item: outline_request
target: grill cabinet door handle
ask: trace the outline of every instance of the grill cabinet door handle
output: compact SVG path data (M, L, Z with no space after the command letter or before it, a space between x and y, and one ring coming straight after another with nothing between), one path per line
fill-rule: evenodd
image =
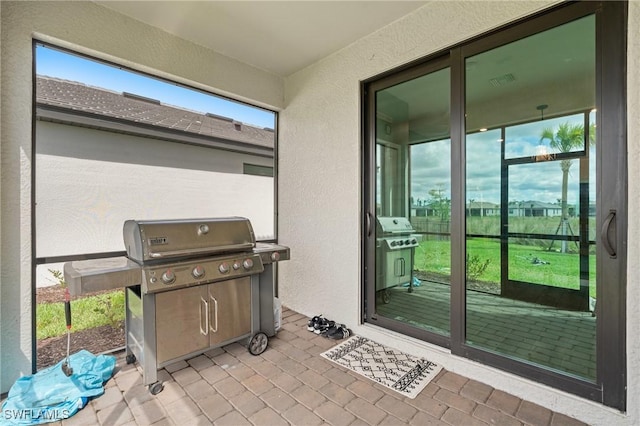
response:
M208 335L209 323L209 308L208 303L205 299L201 297L200 310L200 333L204 335ZM202 323L203 315L203 305L204 307L204 317L205 321L204 328Z
M211 301L213 301L214 315L215 323L215 327L214 329L212 326L211 331L215 333L218 331L218 303L216 299L212 296L210 296Z
M366 216L367 235L367 237L370 237L372 232L371 225L371 213L367 211Z
M601 231L601 239L603 243L605 249L610 257L614 258L617 254L616 249L617 243L617 239L615 231L615 226L616 210L611 210L604 222ZM612 221L614 224L614 241L613 246L609 238L609 231L611 227Z

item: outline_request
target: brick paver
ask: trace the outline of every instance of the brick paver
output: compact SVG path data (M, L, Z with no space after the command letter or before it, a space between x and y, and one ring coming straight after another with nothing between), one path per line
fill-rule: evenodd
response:
M533 403L527 401L523 401L517 413L517 417L521 418L527 423L534 425L547 425L550 421L553 414L552 411Z
M233 410L233 406L221 395L217 394L213 394L197 402L200 407L202 411L211 421L215 422L229 412Z
M214 349L188 360L176 362L159 371L158 376L164 383L164 391L152 396L142 384L142 375L138 367L124 363L124 354L120 354L115 376L105 384L105 393L92 401L76 415L55 425L68 426L89 424L142 426L151 425L288 425L376 426L381 425L479 425L514 425L580 426L584 423L452 372L442 371L415 399L410 399L332 363L319 354L340 342L327 339L306 330L307 317L284 308L282 329L276 337L270 339L268 349L259 356L251 356L244 346L238 343Z
M331 401L327 401L320 406L315 410L316 414L322 418L328 423L333 426L346 426L352 423L356 418L355 416L347 411L340 405L338 405Z
M266 407L265 403L256 396L250 392L243 392L243 393L234 397L231 402L235 409L245 416L247 418L251 417L254 414Z
M412 406L404 403L399 399L389 395L384 395L376 404L376 406L382 409L391 414L397 418L405 422L409 420L416 414L418 410Z

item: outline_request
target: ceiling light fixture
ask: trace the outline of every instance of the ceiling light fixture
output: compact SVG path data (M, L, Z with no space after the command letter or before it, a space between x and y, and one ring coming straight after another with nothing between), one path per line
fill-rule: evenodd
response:
M536 105L536 109L540 111L541 115L541 120L544 120L544 110L548 108L548 105L546 104L541 104L537 106Z

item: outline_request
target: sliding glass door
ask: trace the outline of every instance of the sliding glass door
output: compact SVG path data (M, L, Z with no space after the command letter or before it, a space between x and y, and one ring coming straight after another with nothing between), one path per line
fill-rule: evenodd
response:
M597 214L596 169L588 165L596 163L595 136L596 81L595 14L565 24L483 52L465 59L466 167L466 199L469 213L466 218L466 340L468 344L518 359L524 362L576 376L592 382L596 381L596 331L598 318L594 310L597 302L595 260L595 219Z
M371 230L375 235L375 284L371 289L370 299L375 313L370 319L418 336L429 335L446 336L450 335L450 244L451 174L450 170L451 140L449 136L450 116L450 70L446 61L437 61L426 67L419 67L399 80L392 78L379 84L375 94L375 144L372 151L375 155L375 213L372 217Z
M588 2L562 6L549 13L451 49L436 57L365 84L365 234L365 321L449 348L452 352L619 408L624 407L624 268L625 202L622 182L626 180L623 96L624 64L620 62L624 31L613 29L611 23L623 21L625 8L615 3L599 8Z

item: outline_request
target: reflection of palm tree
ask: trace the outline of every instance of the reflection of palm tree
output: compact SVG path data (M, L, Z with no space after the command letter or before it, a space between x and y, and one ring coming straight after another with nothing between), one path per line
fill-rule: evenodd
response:
M580 124L563 123L565 124L560 124L555 134L551 128L545 128L542 132L540 142L548 138L550 147L562 153L570 152L576 148L585 146L584 126ZM562 229L563 231L562 235L566 235L566 225L568 218L567 196L568 186L568 174L573 160L564 159L559 163L563 174L562 183L561 206L561 221L563 225ZM595 125L590 126L590 142L595 142ZM562 253L566 252L566 241L563 241L562 248Z

